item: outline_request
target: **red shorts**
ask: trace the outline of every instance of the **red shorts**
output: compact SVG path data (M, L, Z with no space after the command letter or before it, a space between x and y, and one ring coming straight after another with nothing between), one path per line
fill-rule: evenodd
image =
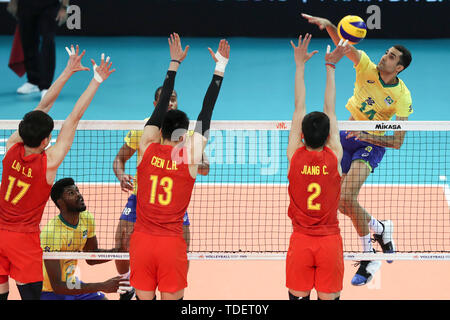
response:
M333 293L342 291L344 271L343 247L341 235L339 234L323 236L310 236L295 232L291 236L286 261L286 287L296 291L309 291L313 288L320 292L327 293Z
M40 245L40 236L39 232L28 233L14 232L0 229L0 276L9 276L19 282L24 283L30 283L43 281L43 252Z
M135 232L131 235L129 252L130 256L130 282L133 287L139 290L148 291L155 291L158 286L159 292L176 292L187 287L187 274L188 270L187 249L186 243L182 236L177 237L171 236L156 236L141 232Z

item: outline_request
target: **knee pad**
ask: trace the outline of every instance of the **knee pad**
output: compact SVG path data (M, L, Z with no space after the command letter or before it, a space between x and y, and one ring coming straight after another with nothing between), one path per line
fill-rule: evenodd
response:
M335 300L340 300L340 296L339 296L334 299ZM318 296L318 300L321 300L323 299L320 299Z
M304 297L300 297L294 296L291 292L287 292L289 293L289 300L310 300L310 295Z

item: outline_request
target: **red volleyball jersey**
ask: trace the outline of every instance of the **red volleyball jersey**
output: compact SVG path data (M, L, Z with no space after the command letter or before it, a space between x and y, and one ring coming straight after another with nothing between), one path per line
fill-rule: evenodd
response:
M332 150L325 146L322 151L308 151L305 146L297 150L291 160L289 174L288 172L289 185L288 189L290 198L290 204L288 210L288 215L292 220L294 231L309 235L328 235L340 233L339 224L337 217L337 212L340 198L341 184L341 177L338 170L338 161L336 156Z
M190 174L188 166L185 161L180 161L183 157L183 150L181 150L177 157L172 158L172 152L174 147L157 143L152 143L146 150L140 163L137 169L137 203L136 207L137 213L137 218L135 226L136 231L144 232L155 235L167 236L176 235L182 235L183 217L188 207L192 193L195 180Z
M45 151L40 154L32 154L24 157L25 149L23 143L17 143L10 148L4 157L3 162L2 182L0 188L0 229L19 232L39 232L39 226L45 206L49 198L52 185L47 184L46 174L47 166L47 157Z

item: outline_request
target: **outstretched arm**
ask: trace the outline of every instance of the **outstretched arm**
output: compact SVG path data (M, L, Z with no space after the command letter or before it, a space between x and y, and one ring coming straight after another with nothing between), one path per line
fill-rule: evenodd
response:
M48 113L51 109L63 88L67 82L73 74L79 71L89 71L89 68L84 67L81 62L82 59L85 54L85 49L80 55L78 44L75 51L73 44L69 50L66 46L66 50L69 54L69 59L65 68L61 74L53 84L52 84L47 93L34 110L39 110ZM7 150L16 143L23 142L17 130L10 137L7 142Z
M306 92L304 78L305 63L319 51L314 51L308 54L308 46L312 37L310 34L306 34L302 43L302 37L300 34L297 47L291 40L291 45L294 50L294 57L296 65L295 80L295 107L293 115L289 137L287 152L288 160L290 161L296 150L304 145L301 139L302 127L302 123L303 119L306 114L305 98Z
M94 77L87 88L76 103L72 111L64 122L56 141L55 145L49 148L47 152L47 181L50 185L55 177L57 169L70 149L75 135L78 124L87 108L88 108L101 83L109 77L116 69L110 70L112 62L108 64L109 60L109 56L105 62L104 58L104 54L102 54L101 65L97 66L94 60L91 60L94 68Z
M327 19L313 16L303 13L302 12L301 16L306 19L307 19L309 23L314 24L318 26L320 30L326 29L326 30L336 46L338 46L340 39L337 31L337 27ZM361 57L361 52L351 45L348 45L350 49L346 54L346 55L356 66L359 62Z
M144 127L144 131L139 143L140 154L143 155L146 149L151 143L160 141L160 129L165 115L167 111L171 95L173 91L176 73L182 61L186 58L190 46L186 46L184 50L182 49L181 40L177 33L172 33L168 39L171 60L158 102L151 116ZM138 159L138 166L140 162L140 159Z
M226 40L222 39L219 43L218 51L215 54L210 47L208 49L216 64L213 76L204 98L202 108L198 116L193 136L188 141L188 149L190 153L190 158L189 162L191 175L196 178L198 168L198 164L202 163L202 156L208 140L211 120L215 104L217 100L221 87L226 66L229 60L230 54L230 46Z
M44 260L45 266L50 283L54 293L56 294L73 295L89 293L94 293L98 291L102 291L106 293L115 293L119 288L121 280L120 276L115 277L103 282L93 283L83 283L77 278L75 283L69 281L72 279L67 279L65 282L61 280L62 276L61 264L60 260Z
M334 51L330 53L330 46L328 45L325 57L326 73L326 86L324 104L324 112L329 117L330 123L330 137L328 141L328 145L335 153L340 163L343 153L340 138L336 115L335 106L336 89L335 82L335 71L336 65L350 49L347 45L347 41L340 40Z

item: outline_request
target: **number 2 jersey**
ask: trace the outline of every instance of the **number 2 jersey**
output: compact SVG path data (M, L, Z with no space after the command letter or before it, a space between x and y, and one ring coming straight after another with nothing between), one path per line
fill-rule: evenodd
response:
M186 161L182 161L184 150L180 150L177 157L172 157L174 147L157 143L152 143L146 150L140 163L137 169L137 203L136 207L137 213L137 218L134 230L160 236L181 236L183 232L182 230L183 218L189 204L195 180L189 173L189 168Z
M39 232L39 226L45 206L49 198L52 185L48 185L46 177L47 165L47 157L45 151L40 154L32 154L25 157L25 149L23 143L17 143L10 148L6 154L2 162L3 167L2 178L0 189L0 229L18 232Z
M337 213L340 198L341 184L341 176L338 170L338 161L336 156L330 148L324 147L322 151L310 151L304 146L296 151L292 157L288 174L289 185L288 189L290 200L290 204L288 210L288 215L292 221L294 232L315 236L322 236L336 234L340 234L339 224Z

